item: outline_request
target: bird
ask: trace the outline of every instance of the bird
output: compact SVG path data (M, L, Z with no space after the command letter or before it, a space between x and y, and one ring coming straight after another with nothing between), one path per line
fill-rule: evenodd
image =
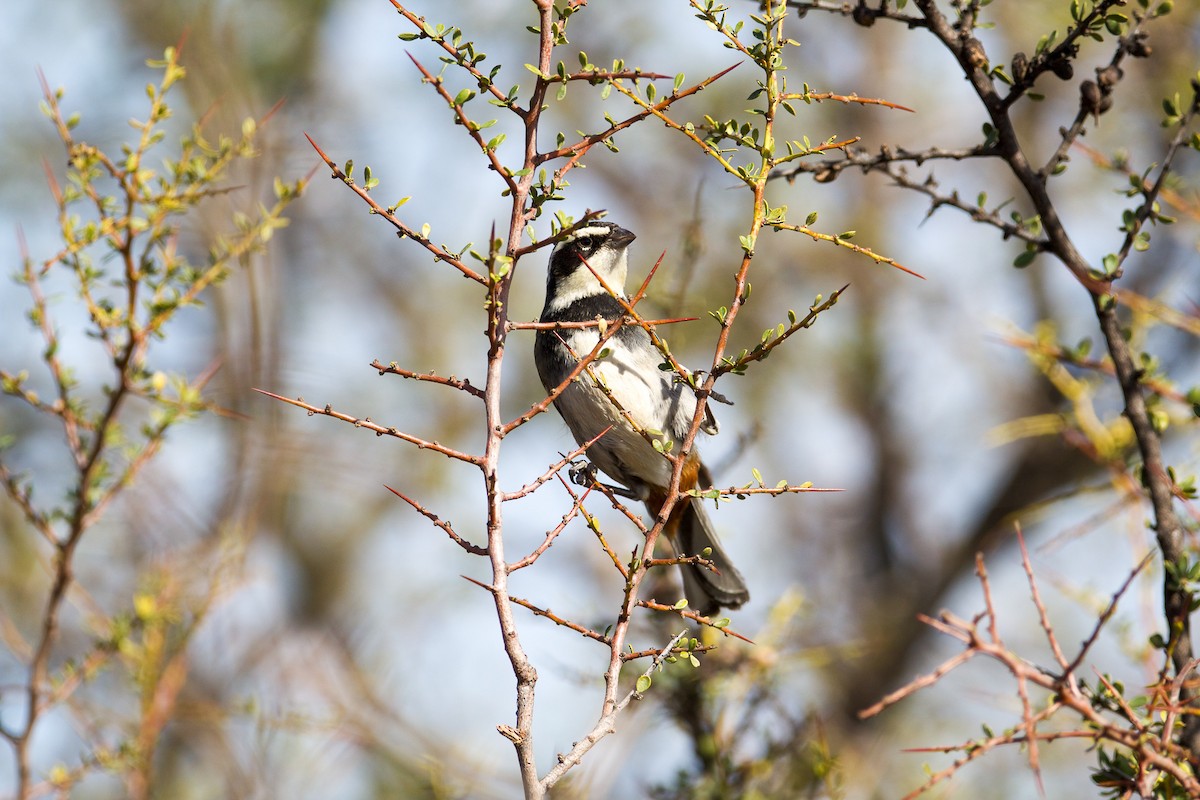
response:
M664 359L644 327L627 323L618 328L589 367L564 388L553 404L580 446L598 437L586 450L589 463L620 485L623 495L643 502L656 518L666 501L674 465L645 435L681 442L690 430L698 403L695 393L673 369L662 369ZM628 230L608 221L590 221L557 241L548 260L545 304L539 322L568 323L618 319L624 315L625 288L630 246L637 236ZM716 570L694 563L681 564L684 595L691 609L704 616L716 615L721 608L736 609L749 600L747 584L721 545L714 526L699 497L685 495L677 501L663 530L677 557L704 556ZM548 394L561 386L603 336L598 326L538 329L535 339L535 364L541 381ZM679 487L681 492L713 488L713 478L693 447L683 466ZM715 435L717 421L708 408L700 430Z

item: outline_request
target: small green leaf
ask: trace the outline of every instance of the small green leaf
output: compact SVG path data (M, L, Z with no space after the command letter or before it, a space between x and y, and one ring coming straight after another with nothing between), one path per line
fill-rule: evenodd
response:
M636 682L636 692L640 694L648 691L652 683L650 676L644 674L639 676Z
M1024 268L1033 263L1037 255L1037 250L1032 249L1028 249L1016 257L1013 262L1013 265L1018 268Z

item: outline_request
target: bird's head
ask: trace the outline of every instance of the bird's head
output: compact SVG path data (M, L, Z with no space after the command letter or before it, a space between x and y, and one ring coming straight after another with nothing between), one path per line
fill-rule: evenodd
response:
M623 294L628 266L628 247L636 237L629 231L611 222L591 222L557 243L549 259L547 283L547 307L560 309L581 298L608 293L595 275L599 275L614 292Z

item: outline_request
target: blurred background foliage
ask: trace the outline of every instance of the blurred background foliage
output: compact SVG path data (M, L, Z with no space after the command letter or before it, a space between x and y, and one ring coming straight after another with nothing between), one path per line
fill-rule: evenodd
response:
M1039 262L1021 271L1010 266L1023 247L876 177L847 172L832 183L776 182L770 199L902 262L928 277L920 282L829 245L782 235L762 237L740 344L845 283L852 286L837 308L759 369L723 384L722 436L703 445L720 485L787 478L845 491L729 505L716 518L755 598L733 621L758 644L723 644L695 677L676 667L556 794L582 797L899 796L940 761L902 748L955 742L1015 719L1012 693L982 666L866 724L853 714L949 651L914 616L947 605L968 615L979 607L971 560L982 549L992 565L1009 640L1040 648L1009 525L1020 515L1062 640L1082 639L1113 589L1152 546L1143 509L1112 490L1117 480L1064 435L1005 437L1006 422L1073 411L1015 340L1039 325L1061 343L1096 335L1088 298L1070 276ZM256 386L397 426L462 449L481 441L474 406L442 389L375 375L371 359L479 379L485 344L475 288L395 236L322 169L270 248L206 296L207 312L189 312L159 353L163 365L192 374L219 362L208 396L226 410L174 431L163 453L83 544L60 653L87 652L101 618L171 608L175 630L191 619L186 682L157 749L153 794L162 797L513 797L519 794L509 744L493 731L512 716L512 685L489 598L457 576L487 577L382 485L400 488L478 539L484 520L476 475L438 456L302 414L253 393ZM227 131L285 101L263 130L262 155L235 179L253 199L317 166L306 131L335 159L371 165L385 205L411 194L403 217L454 247L485 240L493 220L507 217L498 182L404 55L435 56L395 37L406 26L384 0L14 1L0 36L0 135L6 143L0 210L8 273L19 267L18 227L36 259L54 253L56 229L42 162L60 172L62 147L38 110L37 66L83 116L79 135L108 148L127 138L148 74L142 62L178 42L189 74L175 109L180 132L197 119ZM744 213L721 174L697 152L650 123L616 137L620 154L594 153L569 190L564 211L600 208L637 233L635 278L667 251L651 301L666 314L704 315L727 293ZM978 141L983 117L948 55L893 23L864 28L840 16L812 13L788 26L798 41L788 80L818 90L885 98L917 113L830 103L800 107L792 137L862 137L862 146L967 146ZM734 61L682 2L595 4L574 20L567 50L697 79ZM1130 65L1113 109L1084 140L1100 155L1123 152L1137 173L1161 152L1160 98L1185 90L1200 48L1200 6L1178 2L1168 22L1151 28L1154 59ZM540 676L537 733L545 758L568 747L596 714L602 650L530 616L522 627ZM108 668L46 723L33 748L40 774L120 746L139 719L136 677ZM18 713L23 656L16 642L41 615L46 559L11 502L0 502L0 720ZM1124 285L1196 316L1200 208L1195 154L1180 161L1179 225L1155 228L1152 250L1133 259ZM620 592L591 536L577 526L513 590L583 619L611 608ZM1116 247L1126 179L1077 149L1054 190L1064 216L1093 261ZM531 3L418 0L410 5L433 21L457 23L515 84L532 56ZM1147 637L1161 626L1160 573L1148 572L1095 658L1136 685L1154 678ZM17 437L8 458L55 495L62 434L14 403L2 402L0 432ZM988 52L1009 55L1068 22L1065 3L996 2L986 6ZM1046 102L1026 105L1022 125L1049 153L1078 105L1078 78L1107 59L1107 49L1084 44L1075 81L1042 80ZM1036 794L1017 751L996 754L960 774L950 793L987 799ZM506 467L515 487L571 446L563 425L548 415L510 441ZM37 371L40 343L23 318L28 296L12 283L0 293L0 367ZM1183 388L1198 381L1196 338L1145 320L1138 333ZM1016 193L1002 173L945 161L913 170L967 197ZM561 130L590 129L627 109L579 84L551 112ZM680 117L740 114L753 77L736 72L680 107ZM510 509L508 535L522 550L567 507L549 490ZM505 406L514 415L541 396L529 348L514 334ZM1049 797L1080 784L1086 744L1058 743L1043 753ZM533 258L522 263L511 317L532 320L542 305L543 279ZM674 352L700 367L712 323L699 321L670 329ZM77 797L122 797L129 787L100 767L73 786ZM1197 463L1196 424L1187 422L1167 443L1173 464ZM199 249L228 212L188 218L187 238ZM1119 412L1118 390L1083 373L1106 420ZM3 752L0 779L7 792L14 765ZM633 534L604 515L614 538Z

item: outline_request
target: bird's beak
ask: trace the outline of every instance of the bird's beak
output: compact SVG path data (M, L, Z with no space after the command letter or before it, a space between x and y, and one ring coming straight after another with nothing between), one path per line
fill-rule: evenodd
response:
M636 239L636 234L620 227L613 228L609 238L610 243L617 246L623 246L627 245Z

